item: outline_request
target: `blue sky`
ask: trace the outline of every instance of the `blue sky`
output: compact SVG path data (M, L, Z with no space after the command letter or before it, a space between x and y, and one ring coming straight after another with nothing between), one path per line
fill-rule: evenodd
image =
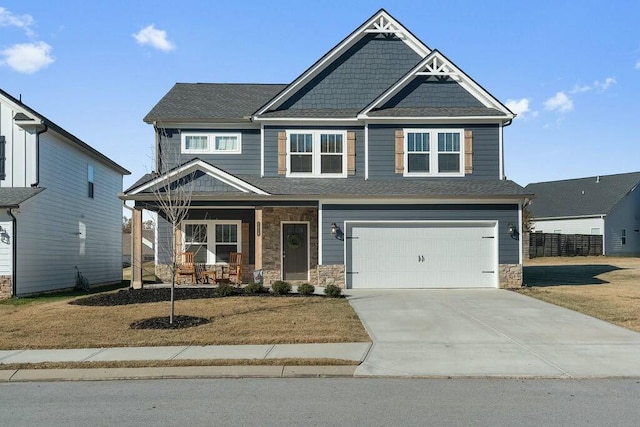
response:
M438 49L496 97L520 114L505 131L506 176L524 186L530 182L640 171L640 2L634 0L517 2L485 0L480 2L462 1L267 1L222 2L204 1L0 1L0 87L44 115L133 172L124 182L125 189L152 168L153 130L141 120L175 82L224 82L289 83L382 6L432 49Z

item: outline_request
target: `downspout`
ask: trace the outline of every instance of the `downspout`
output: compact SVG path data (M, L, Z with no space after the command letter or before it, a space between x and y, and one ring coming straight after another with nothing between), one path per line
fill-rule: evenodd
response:
M16 283L17 268L17 221L16 217L12 214L12 208L7 208L7 213L12 219L12 240L13 238L12 247L12 296L15 297L17 292L17 281Z
M155 137L155 172L160 173L161 167L160 160L161 140L158 127L157 126L157 121L153 121L153 125Z
M123 201L123 208L126 208L131 214L131 220L130 241L130 262L131 274L133 277L133 250L134 246L133 237L134 236L133 229L134 228L133 213L134 209L130 207L126 204L126 201ZM131 279L130 284L133 283Z
M42 130L36 131L36 157L35 161L36 163L35 167L36 179L35 183L31 184L31 187L35 187L34 188L38 187L40 175L39 174L40 166L39 168L40 148L40 135L48 131L48 127L45 122L44 124L43 122L44 127Z
M501 168L501 179L504 180L506 179L505 172L504 151L504 139L503 134L504 128L512 124L513 120L509 120L500 127L500 152L501 160L500 158Z

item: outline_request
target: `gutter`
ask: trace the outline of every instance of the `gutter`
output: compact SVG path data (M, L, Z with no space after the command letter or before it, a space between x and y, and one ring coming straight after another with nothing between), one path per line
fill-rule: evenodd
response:
M17 271L17 221L16 217L12 214L12 208L7 208L7 213L12 219L12 240L13 238L12 247L12 296L15 297L17 293L17 280L16 282Z
M39 175L40 167L39 161L40 157L40 135L48 131L49 128L45 122L42 122L44 128L36 132L36 160L35 158L36 163L35 167L36 179L35 183L31 184L31 187L38 187L39 183L40 173Z

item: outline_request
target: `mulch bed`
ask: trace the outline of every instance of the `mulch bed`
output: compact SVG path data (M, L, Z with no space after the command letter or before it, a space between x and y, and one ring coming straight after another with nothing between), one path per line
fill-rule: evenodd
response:
M85 306L113 306L170 301L170 288L156 288L154 289L124 289L114 293L99 294L76 299L70 302L70 304ZM214 288L193 288L189 289L181 288L176 288L174 291L174 300L214 298L220 297ZM234 289L235 295L243 295L242 289Z
M170 317L157 317L140 320L135 322L130 325L131 329L180 329L198 326L209 323L209 319L191 316L182 315L174 316L174 322L170 324Z

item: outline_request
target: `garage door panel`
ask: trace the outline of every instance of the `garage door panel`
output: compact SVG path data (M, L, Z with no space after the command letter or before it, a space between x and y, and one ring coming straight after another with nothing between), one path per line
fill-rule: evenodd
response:
M347 257L350 263L347 268L348 282L354 288L435 288L470 287L496 287L496 247L495 230L493 224L470 224L462 223L430 224L384 223L355 225L351 227L347 242Z

